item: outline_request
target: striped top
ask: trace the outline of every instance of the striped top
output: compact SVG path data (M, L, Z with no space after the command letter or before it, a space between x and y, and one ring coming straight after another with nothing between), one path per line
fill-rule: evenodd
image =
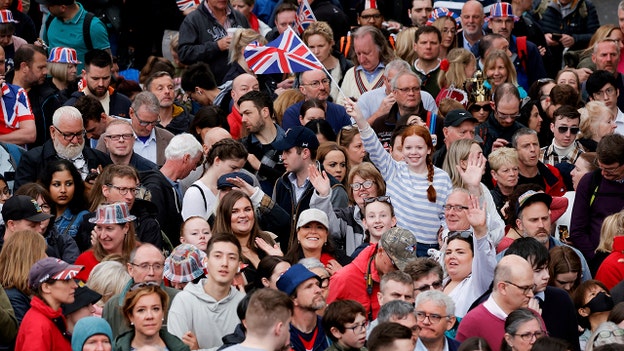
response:
M370 158L380 171L386 182L387 190L386 195L390 196L394 208L398 226L409 230L415 235L418 242L428 244L438 244L437 237L439 228L443 225L444 217L444 206L447 198L452 189L452 183L447 173L440 168L434 167L433 185L437 194L435 203L430 202L427 197L428 180L426 174L420 175L409 170L408 165L404 162L396 162L383 147L372 128L368 127L360 131L365 149L369 152Z

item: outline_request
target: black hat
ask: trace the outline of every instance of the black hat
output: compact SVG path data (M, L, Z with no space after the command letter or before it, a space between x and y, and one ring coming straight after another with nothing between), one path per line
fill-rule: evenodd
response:
M462 109L456 109L448 112L444 119L444 127L457 127L467 120L474 121L472 122L478 123L478 120L474 117L473 117L471 113L466 110Z
M76 288L74 295L74 302L70 304L62 304L62 311L65 316L77 311L82 308L94 304L99 301L103 297L98 293L90 289L86 286Z
M272 145L276 150L281 151L288 150L294 147L298 147L307 148L312 150L316 150L319 146L318 139L315 134L312 130L302 126L298 126L290 128L286 131L285 137L280 140L273 142Z
M20 220L25 219L34 222L40 222L53 217L49 214L43 213L41 208L33 198L25 195L17 195L8 199L3 206L1 212L5 223L9 220Z

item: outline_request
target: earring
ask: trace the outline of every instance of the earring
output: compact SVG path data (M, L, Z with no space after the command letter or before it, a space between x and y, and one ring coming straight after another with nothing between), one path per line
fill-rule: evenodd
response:
M134 323L132 322L129 324L132 326L134 326Z

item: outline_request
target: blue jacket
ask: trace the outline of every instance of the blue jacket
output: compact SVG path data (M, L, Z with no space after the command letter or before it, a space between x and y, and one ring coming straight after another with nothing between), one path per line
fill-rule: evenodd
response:
M343 106L327 101L326 121L329 123L336 134L340 131L342 127L352 124L350 116L346 112L345 108ZM292 127L301 125L299 118L301 106L305 101L301 101L292 105L285 111L282 122L282 126L285 131Z

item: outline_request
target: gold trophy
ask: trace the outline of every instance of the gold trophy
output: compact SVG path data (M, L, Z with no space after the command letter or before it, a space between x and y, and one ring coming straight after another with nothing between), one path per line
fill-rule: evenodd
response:
M468 78L466 81L466 86L467 84L466 90L469 91L472 96L470 100L477 103L489 101L490 99L488 92L488 89L484 86L485 80L484 76L482 71L479 70L475 73L473 78Z

